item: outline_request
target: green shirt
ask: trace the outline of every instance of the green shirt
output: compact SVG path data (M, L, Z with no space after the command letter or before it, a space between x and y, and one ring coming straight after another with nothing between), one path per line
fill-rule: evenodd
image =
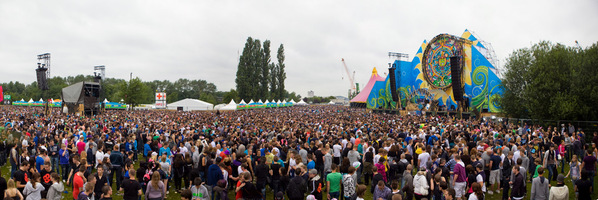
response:
M339 172L335 172L327 175L326 181L330 182L330 192L340 192L340 182L342 178L342 176Z
M535 171L535 172L532 178L535 178L539 176L538 171L539 168L543 166L541 165L537 165Z

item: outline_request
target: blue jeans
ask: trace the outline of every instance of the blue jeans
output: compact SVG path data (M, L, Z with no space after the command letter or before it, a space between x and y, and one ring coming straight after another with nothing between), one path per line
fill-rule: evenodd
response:
M339 199L340 192L330 192L329 194L331 198L329 199L337 198L335 199Z
M114 177L115 173L116 175L116 187L119 188L120 188L123 174L122 173L122 167L120 166L113 166L112 169L112 173L110 175L110 183L114 183L112 181Z
M17 164L13 164L11 161L11 172L10 170L11 174L11 178L13 178L14 172L17 171L18 167L18 165Z
M552 180L556 180L557 173L558 173L556 166L556 164L548 164L549 175L548 179L549 181Z
M60 164L61 166L61 168L63 180L68 180L69 176L68 178L70 167L70 165L68 164Z
M51 165L52 169L56 171L56 173L59 173L59 157L51 157Z

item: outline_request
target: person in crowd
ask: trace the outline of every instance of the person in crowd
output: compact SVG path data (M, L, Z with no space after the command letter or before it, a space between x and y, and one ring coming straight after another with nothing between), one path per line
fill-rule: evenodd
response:
M92 199L90 198L93 194L94 186L95 185L89 184L84 187L84 191L80 192L77 198L77 200L88 200Z
M337 165L334 163L331 165L332 173L328 174L326 180L327 184L327 191L328 199L336 198L338 199L340 195L340 187L342 179L342 175L337 171L338 169Z
M426 169L427 168L424 167L420 168L416 175L413 179L413 183L414 189L415 199L420 200L425 197L429 195L428 190L430 187L429 183L428 185L428 180L426 180Z
M132 175L127 179L123 180L120 190L124 191L123 200L136 200L143 194L142 191L140 183L137 181L134 175ZM136 170L134 169L130 169L128 174L136 174Z
M343 195L345 199L349 199L355 194L355 190L357 183L357 182L353 176L355 174L356 168L352 166L350 166L348 170L348 173L342 176Z
M378 181L378 183L375 188L373 195L373 199L380 200L380 199L385 200L387 200L388 194L389 196L392 192L392 190L385 185L384 181L380 180L382 181Z
M520 172L520 167L521 166L517 165L513 167L513 171L511 172L515 175L511 182L512 188L510 199L515 200L520 200L524 198L525 194L525 187L524 183L525 181L523 177Z
M192 193L192 200L207 200L211 199L208 192L207 188L204 185L200 177L196 177L193 182L193 186L190 189Z
M365 185L361 185L361 184L357 186L356 195L355 193L356 198L354 199L359 200L365 200L364 197L365 199L365 195L367 188L367 186Z
M205 188L210 199L228 197L226 191L239 188L238 197L248 199L253 195L283 197L303 179L306 193L317 199L326 192L334 198L358 198L360 181L369 187L372 194L382 191L378 183L392 187L390 194L379 198L386 199L406 198L449 199L484 198L475 194L473 184L478 183L493 199L500 186L503 199L525 197L533 192L526 188L527 181L542 180L536 169L548 170L546 179L554 180L555 197L561 189L554 164L563 169L563 160L569 161L571 168L565 177L571 176L581 199L587 198L593 188L592 181L595 174L597 149L584 139L585 133L579 128L572 132L560 131L531 124L520 125L507 122L485 121L473 118L456 120L451 117L430 115L424 116L407 115L402 116L373 113L346 107L294 107L274 109L253 109L242 112L229 112L216 114L212 112L129 111L107 110L92 117L54 114L49 118L38 115L40 108L0 107L0 133L10 136L0 146L0 155L5 155L11 166L12 183L17 190L23 191L36 172L42 176L40 182L48 192L47 199L55 198L65 190L77 198L90 185L95 186L89 198L98 199L113 197L102 189L106 186L127 189L125 182L140 181L143 195L150 193L151 199L163 199L171 192L179 192L196 186L195 179L205 180ZM7 188L4 196L20 199L18 194ZM543 199L537 190L533 199ZM425 186L424 182L428 184L427 195L423 195ZM191 198L197 198L197 192L191 192ZM420 167L427 171L422 175L419 171ZM174 187L168 187L168 182L174 182ZM52 177L55 171L61 178ZM418 173L412 174L415 165ZM115 194L118 199L125 194ZM138 160L137 153L144 153ZM131 175L131 169L138 172ZM355 169L351 176L351 166ZM9 179L8 173L3 177Z
M62 194L65 190L64 184L62 182L60 175L57 174L59 173L53 172L51 175L51 180L52 184L48 190L47 195L47 200L61 200L62 198Z
M37 200L42 199L41 193L44 189L43 185L40 182L41 177L39 173L35 172L34 172L31 177L29 183L28 181L26 185L23 192L23 195L26 196L26 200Z
M544 173L544 169L545 168L541 167L538 170L539 176L533 179L532 183L531 194L530 199L539 200L548 200L549 194L549 185L550 179L546 179L543 175Z
M112 189L111 187L106 185L102 187L102 191L101 198L98 200L112 200Z
M22 194L16 187L15 181L13 179L9 179L7 183L7 188L4 193L4 199L9 199L7 198L18 200L25 200Z
M456 198L460 200L461 200L464 195L465 195L466 179L466 172L464 164L461 160L460 155L456 155L455 154L454 159L456 162L453 173L454 175L452 180L456 194Z
M158 171L154 171L151 176L151 180L147 185L145 196L145 199L150 200L163 200L165 197L165 186L161 179L160 173Z
M310 171L309 169L309 175L308 190L307 190L309 194L314 196L316 200L317 199L322 199L322 188L324 187L322 179L318 173L319 172L315 169L311 169Z
M555 186L550 187L549 196L548 200L568 200L569 198L569 189L567 185L565 185L565 176L564 176L561 174L560 173L557 177L557 185Z

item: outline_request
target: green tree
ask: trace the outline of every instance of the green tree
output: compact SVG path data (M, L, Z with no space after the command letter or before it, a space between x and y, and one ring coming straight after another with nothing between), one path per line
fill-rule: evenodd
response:
M529 117L528 110L523 106L527 103L524 97L524 91L529 85L529 71L532 64L532 51L528 49L520 49L513 52L509 58L507 58L507 62L505 66L506 70L502 80L502 84L504 91L503 95L500 101L502 111L516 117Z
M276 80L277 84L276 85L277 93L276 97L280 99L284 97L285 85L284 80L285 82L286 76L284 60L285 60L284 48L283 44L281 44L278 49L277 54L277 58L278 62L276 72L276 76L277 76Z
M236 89L239 93L239 98L251 98L253 94L253 89L250 84L251 74L250 76L251 70L251 56L254 42L252 37L248 37L244 47L243 52L240 56L239 61L235 82L236 82Z
M269 98L269 87L270 75L270 71L269 67L271 59L270 52L270 42L271 41L267 40L263 42L263 54L262 61L259 67L259 68L261 72L259 93L259 97L257 98L261 98L265 99Z
M568 47L561 44L553 44L549 42L541 42L531 47L514 51L507 60L506 71L503 80L504 93L501 100L502 109L510 117L530 117L536 119L569 120L592 120L598 118L598 88L594 83L598 82L596 77L598 64L597 45L595 44L586 49Z
M136 78L132 79L128 82L123 82L123 84L121 84L121 91L125 92L121 95L124 95L124 100L126 104L130 104L134 107L142 103L143 103L144 94L147 90L147 86L143 84L143 83L140 79L136 77Z
M233 89L230 90L224 94L222 103L228 103L232 100L233 100L237 103L241 102L237 91Z
M270 87L270 98L273 99L279 98L277 95L278 90L277 87L278 82L277 81L277 73L278 75L277 69L278 69L276 64L272 63L271 62L268 66L268 67L270 71L269 83Z

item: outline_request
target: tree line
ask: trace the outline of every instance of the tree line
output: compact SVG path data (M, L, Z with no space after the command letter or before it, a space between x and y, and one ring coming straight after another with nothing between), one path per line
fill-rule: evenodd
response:
M252 37L248 37L241 55L240 55L238 67L235 80L236 86L236 90L239 98L247 100L252 99L256 101L260 99L264 100L269 99L281 100L287 98L288 93L285 89L285 82L286 76L284 60L285 60L284 49L283 43L280 45L277 51L277 63L271 62L270 40L266 40L262 43L259 39L253 39Z
M163 80L143 81L138 78L134 78L128 81L123 79L107 78L101 81L102 89L101 102L105 98L112 102L120 102L122 99L124 103L136 105L143 104L151 104L155 103L155 91L167 92L167 103L175 102L187 98L199 99L213 104L228 103L232 98L237 103L241 100L236 90L232 89L229 91L218 91L215 85L204 80L191 80L182 78L175 81ZM62 88L83 81L93 81L94 76L88 75L78 75L65 77L54 76L48 80L49 90L43 92L37 86L37 81L27 84L18 81L5 83L0 83L3 89L4 95L11 95L11 100L16 101L23 100L28 101L30 98L36 101L40 99L60 99ZM293 99L298 102L302 97L294 92L289 93L284 91L284 99Z
M585 49L578 46L574 47L544 41L527 48L517 49L507 58L506 69L502 82L504 93L500 101L503 112L510 117L555 120L598 120L598 42Z
M151 104L155 102L155 91L167 92L167 103L187 98L193 98L216 104L219 98L221 99L225 92L219 92L214 84L203 80L199 80L179 79L173 82L166 80L143 81L138 78L134 78L128 81L123 79L107 78L101 81L102 89L101 100L107 99L112 102L120 102L121 98L126 103L135 105L142 104ZM31 98L36 101L41 98L48 99L60 99L62 88L83 81L93 81L94 76L88 75L79 75L75 76L62 77L56 76L48 79L49 91L42 92L37 86L37 82L35 81L29 84L22 83L17 81L15 82L1 83L5 95L11 95L12 101L17 101L21 99L28 100Z

